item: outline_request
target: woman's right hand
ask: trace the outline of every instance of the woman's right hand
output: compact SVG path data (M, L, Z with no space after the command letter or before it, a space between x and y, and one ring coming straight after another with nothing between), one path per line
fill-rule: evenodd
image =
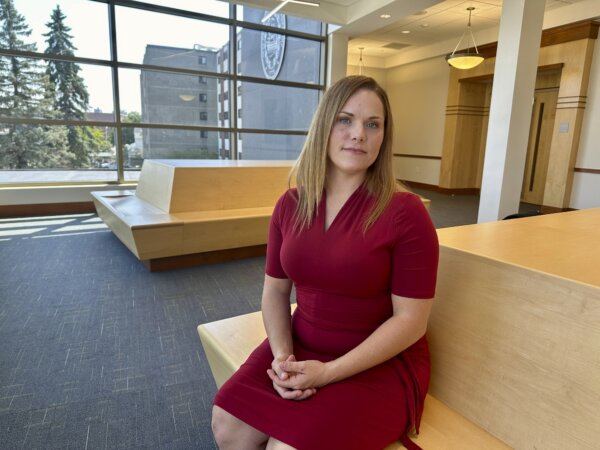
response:
M276 384L274 380L287 380L289 377L289 373L280 368L281 362L288 361L296 361L295 355L290 355L286 357L275 357L271 365L271 369L267 369L267 374L273 382L273 386L276 391L282 398L292 400L304 400L315 394L317 390L316 388L308 388L303 390L286 388Z

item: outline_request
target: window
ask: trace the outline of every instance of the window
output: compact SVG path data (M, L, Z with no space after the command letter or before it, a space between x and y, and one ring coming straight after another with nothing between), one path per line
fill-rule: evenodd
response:
M263 146L264 130L278 129L279 144L287 145L275 159L295 158L298 152L297 140L303 140L323 87L321 60L327 44L320 23L281 14L264 26L260 21L266 11L219 1L155 0L128 2L113 0L58 0L54 2L35 2L31 0L12 0L18 15L0 18L0 81L18 72L17 86L27 107L13 108L10 100L16 96L5 83L0 96L0 187L14 183L135 181L144 158L204 158L241 157L241 153L234 155L229 144L222 146L218 131L205 131L205 127L227 127L240 141L242 136L233 125L241 128L241 121L229 123L229 91L237 103L237 118L244 112L244 129L258 129L245 135L244 159L262 158L255 150ZM47 92L46 71L56 77L51 84L58 86L74 73L73 98L64 99L61 91ZM267 35L280 49L281 56L268 64L260 59L260 41ZM49 48L46 40L49 32L66 42L64 49ZM2 29L20 30L16 40L2 39ZM54 20L51 15L57 3L65 17ZM111 33L108 19L114 13L115 27ZM112 67L120 89L114 92ZM239 63L231 73L229 65L231 58ZM245 22L247 26L234 28L237 19ZM71 28L70 35L60 35L66 26ZM80 105L74 108L61 109L58 105ZM119 110L112 102L118 94ZM117 60L109 50L117 48ZM134 27L136 23L145 23L144 28ZM86 27L75 26L84 20Z

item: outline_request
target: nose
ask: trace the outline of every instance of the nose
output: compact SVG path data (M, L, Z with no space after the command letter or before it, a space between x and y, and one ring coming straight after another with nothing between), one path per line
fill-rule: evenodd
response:
M352 129L352 140L359 142L363 142L365 139L365 131L363 126L359 123L355 123Z

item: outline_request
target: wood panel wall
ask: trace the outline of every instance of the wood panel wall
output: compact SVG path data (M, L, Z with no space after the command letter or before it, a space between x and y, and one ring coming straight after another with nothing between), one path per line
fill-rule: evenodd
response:
M561 68L558 105L550 153L543 205L561 209L569 207L574 172L585 105L593 50L598 31L598 23L587 21L544 31L538 64L541 69ZM491 86L489 80L493 78L495 59L495 44L483 50L490 56L481 65L469 70L451 69L449 84L446 117L440 174L440 189L467 189L480 187L489 108L488 98L489 92L481 85ZM563 126L562 131L559 124L568 124L568 130Z

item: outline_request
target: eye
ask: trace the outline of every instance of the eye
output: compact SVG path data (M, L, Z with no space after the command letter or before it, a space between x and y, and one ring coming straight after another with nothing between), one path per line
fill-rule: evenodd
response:
M343 116L338 119L338 121L339 123L344 124L346 125L351 123L351 122L350 118L346 117L347 116Z
M368 122L366 126L369 128L375 129L379 127L379 123L377 122Z

